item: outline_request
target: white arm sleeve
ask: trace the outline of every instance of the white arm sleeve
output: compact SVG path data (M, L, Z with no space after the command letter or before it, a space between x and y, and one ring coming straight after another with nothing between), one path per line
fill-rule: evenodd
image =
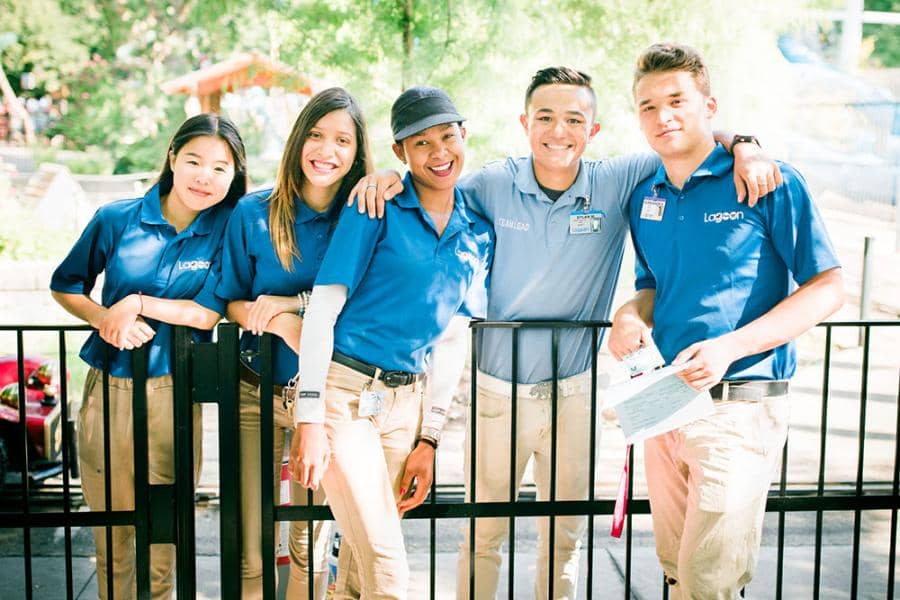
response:
M424 401L421 434L439 441L448 410L465 365L469 317L457 315L453 317L432 351Z
M339 284L314 286L303 320L300 347L299 368L300 376L297 394L294 405L294 423L325 423L325 392L327 375L333 352L334 340L334 327L347 299L347 287Z

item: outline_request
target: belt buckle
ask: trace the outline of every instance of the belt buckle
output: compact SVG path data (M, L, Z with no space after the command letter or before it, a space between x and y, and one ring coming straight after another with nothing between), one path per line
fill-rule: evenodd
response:
M401 371L384 371L381 377L381 380L386 387L394 388L406 385L409 383L409 374Z
M287 411L291 411L293 406L294 400L296 396L296 390L299 379L299 372L291 378L287 384L283 386L281 393L283 408Z

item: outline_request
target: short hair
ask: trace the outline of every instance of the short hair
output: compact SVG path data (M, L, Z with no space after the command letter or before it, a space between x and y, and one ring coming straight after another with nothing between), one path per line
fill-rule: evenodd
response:
M685 71L692 75L699 90L707 96L711 94L710 80L707 66L700 52L688 45L669 42L655 43L645 50L639 57L635 66L632 90L634 95L638 83L642 78L650 74L673 71Z
M537 71L533 77L527 89L525 99L525 111L527 112L534 91L539 87L544 85L559 84L573 85L583 87L587 89L591 98L592 108L596 113L596 96L591 84L592 80L590 76L583 72L572 68L559 66L561 67L548 67Z

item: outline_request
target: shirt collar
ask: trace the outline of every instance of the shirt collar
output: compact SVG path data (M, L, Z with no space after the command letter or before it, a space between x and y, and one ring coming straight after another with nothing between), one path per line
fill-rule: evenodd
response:
M515 184L521 193L533 195L548 202L563 204L573 203L578 197L589 197L586 172L583 161L579 159L579 168L577 178L572 184L555 202L549 199L538 184L533 165L533 154L522 160L522 165L515 176Z
M317 212L312 209L301 199L295 197L294 201L296 209L296 221L300 223L306 223L314 220L318 218L325 219L329 219L333 211L332 209L335 203L340 204L336 197L333 201L332 206L321 213Z
M727 152L723 146L717 143L713 150L685 182L685 188L691 180L707 177L721 177L727 174L732 170L734 162L733 156ZM652 183L652 187L668 185L668 180L664 165L661 164L653 178Z
M447 226L445 234L454 232L464 226L469 226L474 222L468 213L464 199L462 194L458 187L454 187L454 209ZM408 171L403 179L403 192L394 198L398 206L405 209L418 209L424 215L426 211L422 207L417 195L410 172Z
M158 183L151 187L142 199L141 212L141 222L149 225L173 227L162 214ZM187 233L191 235L208 235L211 231L217 214L223 202L219 203L201 211L194 220L182 233Z

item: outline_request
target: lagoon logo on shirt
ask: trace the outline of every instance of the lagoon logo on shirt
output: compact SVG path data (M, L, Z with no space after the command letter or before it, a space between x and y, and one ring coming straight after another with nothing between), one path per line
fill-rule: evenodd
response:
M203 260L178 260L176 266L179 271L183 271L188 270L192 271L201 270L206 270L210 268L211 262Z
M518 231L528 232L530 229L530 224L528 223L519 221L515 219L506 219L502 217L498 219L498 223L499 227L508 229L512 229Z
M704 213L704 223L720 223L726 221L737 220L741 220L745 217L743 211L732 211L730 212Z

